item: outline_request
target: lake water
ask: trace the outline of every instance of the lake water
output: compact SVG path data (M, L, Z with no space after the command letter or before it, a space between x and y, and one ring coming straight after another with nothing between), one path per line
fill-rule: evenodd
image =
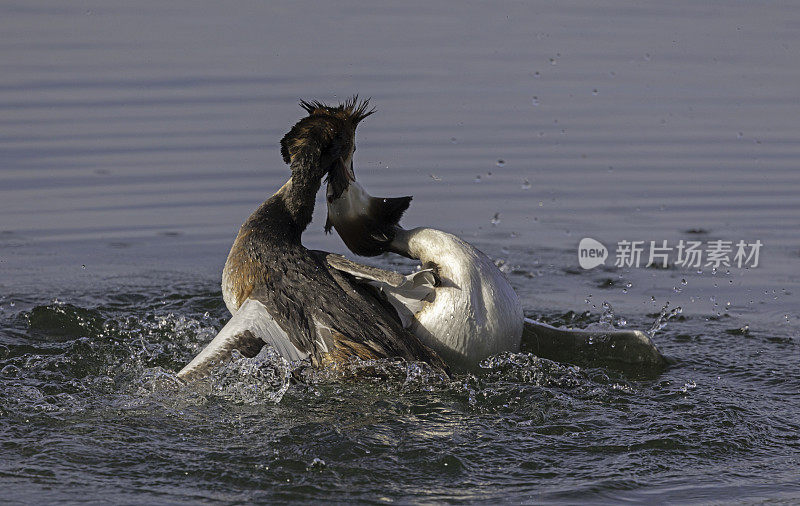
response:
M800 184L800 5L792 3L697 2L343 2L327 5L305 2L11 2L0 4L0 489L4 500L24 502L79 501L138 503L302 501L733 502L800 500ZM607 301L618 325L648 330L663 307L683 309L653 340L672 363L663 371L622 370L606 364L560 364L522 354L492 358L480 374L440 381L418 366L380 363L383 379L353 381L322 375L289 386L285 365L273 357L237 361L195 389L178 388L172 375L208 341L228 318L218 286L221 268L240 223L288 178L277 141L300 116L299 98L335 102L356 93L371 97L379 112L359 126L356 168L360 181L375 195L415 195L403 224L432 226L461 235L497 260L520 295L529 317L581 327L600 321ZM623 241L763 242L757 267L644 268L613 266L617 243ZM304 239L310 247L345 253L338 236L325 236L323 196ZM588 236L609 248L607 266L585 271L578 266L577 245ZM410 264L388 256L370 260L384 267L408 269Z

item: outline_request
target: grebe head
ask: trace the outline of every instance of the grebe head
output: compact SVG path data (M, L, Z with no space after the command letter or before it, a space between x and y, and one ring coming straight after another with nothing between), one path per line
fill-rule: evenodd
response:
M369 99L359 101L357 95L336 106L329 106L319 101L301 101L300 105L308 112L308 116L297 122L281 141L281 153L285 162L291 165L293 178L316 179L328 175L330 184L343 191L352 173L352 156L355 149L355 131L358 123L375 111L369 108Z
M355 128L359 121L375 112L374 108L368 110L368 99L358 104L356 96L335 109L318 103L301 103L311 114L310 118L318 115L343 121L342 140L339 149L340 156L334 158L328 172L327 198L328 216L325 226L326 234L335 228L347 247L354 253L364 256L375 256L390 250L390 246L402 215L409 206L412 196L384 198L370 196L356 180L353 167L353 155L355 151Z

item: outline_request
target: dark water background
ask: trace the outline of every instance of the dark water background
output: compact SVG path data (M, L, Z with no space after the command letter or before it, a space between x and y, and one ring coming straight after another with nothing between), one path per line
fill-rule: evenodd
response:
M696 2L388 2L319 4L306 2L5 2L0 7L0 496L10 501L193 502L284 500L504 501L793 502L800 499L800 233L800 99L800 6L794 3ZM585 326L600 321L605 301L614 307L616 324L648 330L663 306L683 309L653 340L674 363L664 371L619 370L607 364L556 364L524 353L490 359L482 374L441 381L418 365L377 364L382 380L345 381L322 374L289 386L287 364L269 355L237 362L188 392L176 386L173 375L228 319L218 286L221 267L240 222L289 174L278 153L278 139L299 117L298 98L337 101L356 92L371 97L380 111L360 126L356 162L358 177L374 195L415 195L404 224L433 226L459 234L499 261L523 300L528 315L559 324ZM688 269L579 269L575 248L582 237L594 237L612 248L619 240L759 240L764 243L758 268ZM344 253L339 237L323 235L320 205L304 240L310 246ZM374 260L380 265L408 269L408 264L389 257Z

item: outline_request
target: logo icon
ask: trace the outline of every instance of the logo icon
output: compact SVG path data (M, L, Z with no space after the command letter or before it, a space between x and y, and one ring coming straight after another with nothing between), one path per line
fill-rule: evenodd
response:
M603 244L596 240L591 238L582 238L578 246L578 258L579 264L583 269L588 270L592 269L600 265L603 265L608 256L608 250Z

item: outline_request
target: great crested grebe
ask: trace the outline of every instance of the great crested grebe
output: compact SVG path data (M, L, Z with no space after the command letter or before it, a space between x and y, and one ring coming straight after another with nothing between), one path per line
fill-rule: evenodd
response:
M359 255L372 256L388 251L419 260L425 269L436 275L435 287L423 282L423 278L406 279L387 271L380 278L356 264L350 269L340 264L340 268L354 275L356 280L376 287L400 314L405 326L436 352L455 370L473 370L488 356L507 351L518 352L523 338L530 350L541 357L559 360L596 359L635 364L660 365L665 361L649 338L642 331L608 329L594 330L557 328L525 317L519 299L506 277L488 257L469 243L450 233L427 227L405 230L397 224L412 197L390 198L373 197L356 181L351 158L349 164L340 165L330 172L327 191L328 213L326 232L333 226L351 251ZM392 284L386 282L391 273L405 282Z
M305 361L316 367L335 366L356 358L369 359L392 357L424 361L445 374L448 368L435 353L404 327L395 311L368 286L355 282L349 271L367 273L390 286L404 286L417 296L434 282L432 273L424 271L409 277L361 266L338 256L306 249L301 243L301 235L311 220L317 192L324 176L351 166L357 124L373 112L366 102L353 98L333 108L317 102L300 102L308 114L281 139L281 155L291 168L291 177L276 193L257 208L241 227L229 254L222 275L223 299L233 316L219 333L177 376L185 381L205 375L211 366L230 357L234 348L246 356L255 356L265 344L272 345L285 359ZM404 205L399 201L393 201L398 209Z
M351 271L357 278L378 288L403 318L404 324L427 345L433 349L455 370L473 370L483 358L506 351L519 351L524 324L523 310L517 295L504 275L486 255L457 236L431 228L402 229L396 222L382 220L375 211L385 199L370 196L355 179L351 168L344 191L337 192L331 188L340 186L342 173L330 172L328 193L328 225L333 226L351 251L367 256L389 251L420 261L422 266L433 271L437 278L433 293L421 291L422 298L417 298L404 286L393 286L355 270Z

